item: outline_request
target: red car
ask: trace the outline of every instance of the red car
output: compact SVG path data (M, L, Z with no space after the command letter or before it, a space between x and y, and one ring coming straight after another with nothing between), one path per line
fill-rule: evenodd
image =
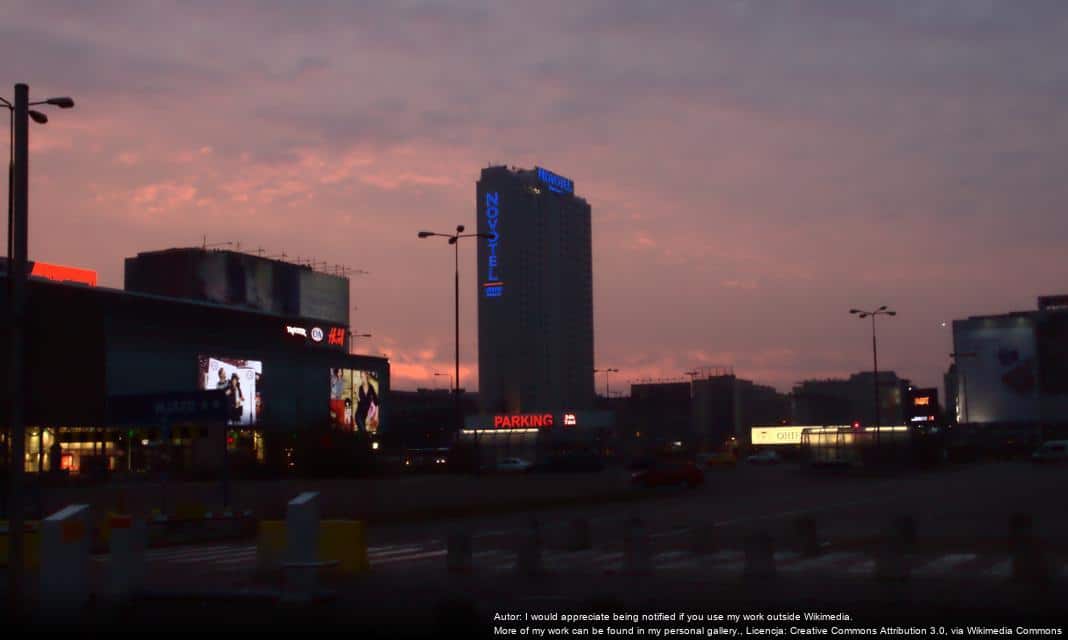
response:
M664 462L657 462L648 467L632 473L632 480L635 484L646 487L671 486L685 485L690 488L695 488L704 482L704 474L693 461L666 461Z

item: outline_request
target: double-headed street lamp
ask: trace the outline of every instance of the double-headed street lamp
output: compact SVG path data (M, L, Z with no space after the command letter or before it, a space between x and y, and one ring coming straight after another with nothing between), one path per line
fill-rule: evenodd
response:
M25 459L24 405L23 390L25 386L24 345L25 287L28 263L28 141L29 119L43 125L49 119L42 113L29 107L41 105L48 105L66 109L74 106L74 101L68 97L52 98L37 102L29 102L29 86L22 83L15 85L14 103L0 97L0 103L11 111L11 146L9 170L8 281L10 292L10 342L9 408L8 421L10 434L9 533L8 576L12 615L19 615L24 584L24 530L25 518L22 489Z
M881 442L880 431L880 405L878 371L877 362L877 349L875 323L875 317L879 315L895 316L896 312L889 309L884 305L873 311L868 311L857 309L851 309L848 313L856 315L863 319L871 316L872 332L873 366L874 376L874 417L876 432L876 446L879 446Z
M455 234L445 234L427 231L419 231L417 236L421 239L432 237L442 237L447 238L450 245L454 245L455 250L454 255L455 271L454 292L455 314L454 324L455 336L455 375L453 387L455 410L458 431L463 428L459 394L460 377L459 368L459 280L458 257L458 240L462 238L474 237L479 238L492 238L491 234L478 233L464 234L465 226L457 225Z
M594 374L599 373L604 373L606 381L606 390L605 397L606 399L610 397L609 390L609 375L612 373L616 373L620 370L616 368L606 368L604 369L594 369L593 372Z
M433 372L434 377L449 377L449 388L452 389L453 385L453 381L452 374L439 372Z

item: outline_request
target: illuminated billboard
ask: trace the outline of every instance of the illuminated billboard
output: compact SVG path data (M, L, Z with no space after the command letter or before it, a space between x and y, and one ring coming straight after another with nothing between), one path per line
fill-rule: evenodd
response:
M349 369L330 369L330 422L333 427L346 431L355 431L373 434L378 432L380 424L380 388L377 372Z
M347 325L349 308L349 282L347 278L314 270L310 267L237 252L188 248L142 253L133 258L127 258L125 265L125 290L211 302L253 309L284 316L317 320L336 325Z
M198 360L198 387L202 390L221 390L225 392L227 411L227 425L252 425L258 423L262 410L261 384L263 370L262 361L199 355Z
M1035 337L1031 320L1024 316L972 319L954 322L954 343L957 360L959 386L958 421L963 423L1032 422L1039 418Z

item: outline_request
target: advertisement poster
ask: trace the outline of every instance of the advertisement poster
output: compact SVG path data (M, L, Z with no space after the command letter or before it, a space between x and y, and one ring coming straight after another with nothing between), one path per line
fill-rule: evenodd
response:
M959 358L957 362L961 402L958 411L958 421L973 423L1014 422L1033 422L1039 418L1034 331L1030 325L1022 322L1013 326L989 326L979 325L964 327L955 332L955 348L958 353L975 354Z
M261 361L203 356L198 356L200 389L207 390L216 389L225 391L229 417L226 424L235 425L252 425L257 423L262 410L261 384L263 367Z
M378 432L380 422L379 413L380 406L378 377L376 372L347 369L330 369L330 420L333 427L346 431L356 431L373 434Z

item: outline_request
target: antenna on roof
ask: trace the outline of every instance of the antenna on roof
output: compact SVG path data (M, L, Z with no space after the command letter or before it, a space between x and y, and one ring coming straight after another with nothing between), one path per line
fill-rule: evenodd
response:
M288 258L287 254L283 251L281 254L277 255L266 256L267 258L272 259L280 259L284 261Z
M227 241L228 242L207 243L207 238L205 234L202 239L202 249L205 250L209 248L217 247L222 246L231 246L235 243Z

